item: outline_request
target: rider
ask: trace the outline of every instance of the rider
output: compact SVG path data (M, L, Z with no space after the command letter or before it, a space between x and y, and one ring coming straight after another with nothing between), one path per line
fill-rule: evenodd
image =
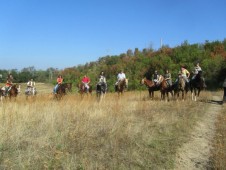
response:
M12 80L13 82L13 77L11 73L10 74L9 73L6 81L5 90L5 96L6 96L11 87L13 83Z
M100 85L104 84L107 89L107 87L106 78L103 71L101 71L101 73L99 75L98 79L98 83L96 83Z
M87 90L88 92L89 88L90 78L86 75L82 78L82 82ZM84 90L84 89L83 88L83 90Z
M154 73L152 76L152 81L154 81L155 85L158 85L160 81L160 76L157 71L156 69Z
M54 88L53 91L55 95L57 92L58 87L62 84L63 80L62 75L59 75L57 79L57 83Z
M106 78L103 71L102 70L99 76L99 80L98 83L102 83L106 84Z
M187 84L189 81L190 73L183 65L181 68L181 75L184 79L186 82Z
M194 75L193 75L192 79L196 79L195 78L199 73L200 75L200 76L203 81L204 85L202 86L207 87L205 83L205 80L203 76L202 75L202 69L199 64L200 63L196 63L196 67L195 65L193 72Z
M30 79L27 83L27 88L31 88L35 87L35 81L34 83L33 79Z
M117 88L119 82L127 78L126 77L126 76L124 72L123 71L122 69L118 74L117 77L117 82L115 84L115 88Z
M172 86L172 83L171 74L168 69L166 69L164 77L168 85L168 86Z
M195 78L197 74L202 73L202 70L199 64L200 63L197 63L194 68L193 73L194 74L192 78L193 80Z

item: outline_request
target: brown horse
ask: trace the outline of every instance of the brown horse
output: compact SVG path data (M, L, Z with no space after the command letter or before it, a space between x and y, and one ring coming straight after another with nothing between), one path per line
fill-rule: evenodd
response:
M126 90L125 89L128 85L128 79L124 79L120 81L119 81L117 85L115 85L115 91L118 92L119 96L121 94L124 94L122 93Z
M159 84L160 88L159 86L161 94L161 99L164 100L165 100L165 96L167 96L167 100L169 100L169 93L170 93L172 97L173 95L173 86L169 86L167 82L163 76L161 74L159 80Z
M78 87L78 91L83 98L84 94L88 95L88 94L92 95L92 85L89 85L89 89L88 90L84 83L80 83L76 86Z
M11 101L12 96L13 98L14 96L15 100L18 94L18 85L17 84L13 84L13 85L9 87L6 97L7 95Z
M186 87L186 83L185 79L181 76L179 76L177 81L174 85L174 95L178 100L180 92L182 93L182 100L186 99L185 98L185 94L187 93Z
M144 78L141 80L141 84L143 84L147 86L148 88L149 96L152 100L154 97L154 91L156 91L160 90L161 94L161 99L165 100L163 99L165 99L165 95L167 95L167 99L168 97L169 99L168 94L170 91L171 95L173 95L172 92L172 87L170 87L168 86L166 81L162 75L161 74L159 80L160 80L158 84L157 84L153 81L146 79L148 78Z

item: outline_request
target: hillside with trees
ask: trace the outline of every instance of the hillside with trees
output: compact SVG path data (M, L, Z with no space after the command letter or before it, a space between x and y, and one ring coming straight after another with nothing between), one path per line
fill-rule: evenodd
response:
M86 73L90 77L93 85L96 84L98 74L102 71L104 71L106 76L110 91L113 91L117 73L122 69L124 70L129 81L129 90L137 90L143 88L140 84L140 80L145 76L151 78L152 73L157 69L160 74L164 74L165 70L169 69L172 75L174 81L181 66L185 66L191 73L195 63L199 62L202 68L208 89L216 89L221 87L223 79L226 77L226 38L222 41L215 41L211 42L207 41L202 44L189 44L188 41L184 41L181 45L171 48L166 45L157 50L150 48L140 49L136 48L133 50L129 48L126 52L119 55L100 57L97 61L89 62L85 64L59 70L54 68L49 68L46 70L37 70L33 67L25 68L19 71L15 69L9 71L13 74L16 83L26 82L28 79L32 78L37 82L55 83L55 80L58 74L62 74L66 82L72 82L75 86ZM0 70L0 81L4 82L9 70Z

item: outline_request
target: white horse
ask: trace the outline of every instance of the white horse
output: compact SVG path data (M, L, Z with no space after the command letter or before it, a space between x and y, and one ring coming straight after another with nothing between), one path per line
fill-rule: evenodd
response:
M38 93L37 92L35 87L27 87L25 91L25 95L28 97L29 96L34 96Z

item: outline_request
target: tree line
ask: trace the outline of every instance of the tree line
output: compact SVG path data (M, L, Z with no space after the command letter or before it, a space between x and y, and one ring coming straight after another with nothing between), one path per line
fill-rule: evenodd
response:
M171 48L167 45L163 45L160 49L156 50L152 48L145 48L140 51L137 47L133 50L129 48L126 52L119 55L111 55L100 57L97 61L89 62L85 64L67 68L60 70L53 68L49 68L45 70L36 70L35 67L28 67L19 71L15 69L10 70L13 75L15 82L20 83L26 82L32 78L37 82L42 82L55 84L57 75L60 74L63 76L65 82L72 82L74 85L80 82L82 77L86 74L90 77L93 85L97 83L97 78L100 72L104 70L110 92L113 91L117 75L120 70L123 69L129 81L129 90L137 90L145 88L140 85L140 80L145 76L150 78L156 69L162 76L167 68L171 73L174 81L176 78L181 66L185 66L190 72L193 70L195 64L199 62L202 68L206 83L209 89L216 89L221 87L223 81L226 76L226 38L222 41L215 41L211 42L207 41L203 43L189 44L188 41L184 41L181 45ZM9 70L0 70L0 81L5 82Z

